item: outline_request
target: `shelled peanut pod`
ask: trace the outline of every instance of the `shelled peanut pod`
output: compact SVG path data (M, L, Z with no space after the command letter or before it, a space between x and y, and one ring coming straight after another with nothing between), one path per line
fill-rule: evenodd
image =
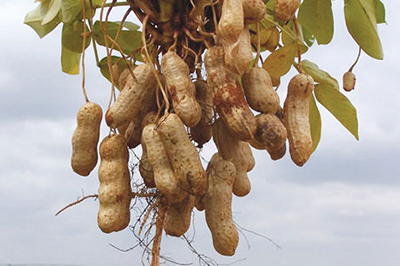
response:
M128 124L130 120L138 114L141 108L150 104L154 101L157 84L156 79L152 73L151 69L152 65L145 63L147 64L142 64L136 67L133 72L135 76L136 80L130 75L127 79L126 83L116 100L106 113L106 124L112 128L116 128L125 124Z
M72 149L71 164L73 171L82 176L86 176L89 175L96 165L98 160L97 146L99 139L100 124L102 117L102 109L97 103L87 102L78 110L77 117L77 126L72 137Z
M261 150L264 149L279 150L284 145L287 138L287 131L285 127L278 117L273 114L260 114L256 116L257 125L257 129L253 139L248 142L255 148Z
M162 56L162 62L161 67L166 84L166 86L172 99L173 107L176 113L186 126L193 127L201 120L201 107L196 100L195 91L195 87L189 76L189 68L182 58L178 56L174 51L170 51Z
M225 74L224 51L222 45L216 45L207 49L205 53L204 59L204 63L206 71L207 81L208 86L212 91L214 95L215 95L220 87L222 87L225 82Z
M301 166L305 164L311 155L312 151L313 142L312 142L310 125L309 120L309 107L310 97L314 87L314 81L311 76L304 74L298 74L292 78L289 83L287 96L283 106L284 114L284 124L287 130L289 142L289 150L292 160L296 165Z
M195 195L202 195L206 189L207 183L206 175L200 160L197 150L190 140L189 137L181 120L176 114L171 113L161 118L157 130L160 135L169 159L175 172L178 177L179 185L186 191Z
M147 145L141 140L142 153L141 158L139 164L139 170L140 174L143 179L145 184L148 188L152 188L156 187L153 168L152 167L148 157L147 149ZM142 120L140 134L141 132L141 139L143 139L143 131L144 127L150 124L155 124L157 121L157 113L155 112L148 112Z
M100 151L101 161L98 174L100 185L98 193L99 204L100 204L98 215L98 225L101 230L106 233L109 233L122 230L128 226L130 219L131 185L130 187L130 174L128 166L128 162L129 156L125 139L122 135L109 135L100 143Z
M158 133L155 128L156 128L156 124L149 124L144 127L142 135L142 145L146 147L148 160L152 168L154 174L154 178L155 186L166 199L167 199L168 203L174 203L182 201L188 194L180 187L177 176L174 170L168 157L162 141Z
M221 37L225 40L231 43L235 43L239 37L243 29L244 25L244 16L242 0L224 0L222 4L221 16L218 24L217 31L217 36Z
M186 195L188 196L181 201L176 203L170 204L167 208L165 215L164 224L164 229L167 234L173 236L179 237L186 233L190 226L191 217L191 213L193 209L195 201L195 197L192 195Z
M243 29L235 43L231 43L223 40L221 42L225 53L224 57L226 68L239 75L243 74L249 66L253 59L253 55L252 51L250 31L246 25Z
M214 104L219 115L224 122L232 132L232 133L237 139L245 141L252 139L256 130L256 123L254 115L249 108L248 104L245 99L242 89L235 83L228 82L223 85L218 91L214 98Z
M201 119L198 124L194 127L190 127L190 134L192 139L201 147L211 139L212 135L212 129L211 120L213 116L213 93L204 80L199 79L195 82L196 90L196 100L201 104L202 114Z
M275 18L282 21L288 21L292 19L300 5L300 0L276 0L275 3Z
M236 170L236 174L235 179L233 185L233 193L237 196L243 196L247 195L250 191L251 187L250 181L247 174L249 168L249 161L247 158L248 154L246 153L241 145L239 140L232 135L224 123L218 118L213 125L213 139L217 147L219 153L222 158L231 162L235 165Z
M254 67L247 71L243 74L242 79L243 88L246 96L246 99L250 107L254 110L263 113L270 113L274 114L278 110L279 106L279 97L277 93L273 88L272 83L270 76L266 70L262 68L258 67Z
M244 19L246 24L256 23L260 21L264 18L266 9L265 3L261 0L242 0L243 9L244 15Z
M236 174L236 170L234 165L232 162L225 160L216 153L213 156L208 165L207 169L209 184L208 188L204 196L205 215L207 224L212 234L213 244L216 251L221 255L230 256L234 255L236 249L238 244L238 231L232 219L232 190L233 184Z

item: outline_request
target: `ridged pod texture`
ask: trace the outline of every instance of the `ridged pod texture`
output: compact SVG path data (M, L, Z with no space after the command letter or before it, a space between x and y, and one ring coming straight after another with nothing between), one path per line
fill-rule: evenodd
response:
M186 126L191 127L195 126L201 120L201 108L199 104L196 100L195 91L195 87L189 76L189 69L185 61L174 52L170 51L162 56L162 62L161 67L167 88L171 96L175 113L179 116Z
M246 25L243 29L236 42L234 43L230 43L222 40L222 44L224 48L225 54L224 58L226 66L226 68L239 75L241 75L246 71L250 64L253 59L253 55L252 51L250 31Z
M96 165L98 160L97 146L99 139L100 124L102 117L102 108L96 103L87 102L78 110L77 117L77 127L74 132L72 138L72 149L71 164L73 171L82 176L86 176L89 175Z
M292 78L289 83L287 97L284 104L284 123L287 130L289 142L289 150L292 160L296 165L301 166L305 164L311 155L313 142L312 142L310 125L309 120L309 107L310 95L314 88L314 81L311 76L304 74L298 74Z
M213 125L213 139L217 147L219 154L222 158L231 162L235 165L236 171L236 175L233 186L233 193L237 196L243 196L247 195L250 191L251 187L250 181L247 174L248 170L252 168L251 163L247 158L248 154L243 148L240 141L232 135L224 123L218 118Z
M143 129L142 138L142 145L146 148L147 152L147 156L152 168L154 175L154 179L155 185L161 194L166 198L169 203L174 203L184 200L182 199L188 195L179 185L177 177L172 166L168 157L162 141L159 135L156 130L156 124L149 124Z
M260 21L264 18L266 10L266 7L263 1L264 0L242 0L244 16L245 22L248 24L255 23Z
M122 230L128 226L130 219L131 185L130 187L130 175L128 167L128 162L129 156L125 139L122 135L110 135L105 138L100 145L100 151L101 161L98 174L100 185L98 193L99 205L100 205L98 215L98 225L101 230L106 233L109 233Z
M253 138L254 134L256 130L256 123L254 115L249 108L248 104L245 99L244 95L240 87L235 83L229 83L224 83L224 86L220 88L214 98L214 104L219 115L224 122L232 132L233 135L240 140L247 141Z
M242 0L224 0L222 6L221 16L220 20L218 24L218 28L217 35L221 37L225 40L231 43L235 43L238 39L244 27L244 16Z
M147 145L142 141L141 140L142 148L142 153L139 165L139 170L140 174L143 179L145 184L148 188L152 188L156 187L155 181L154 178L154 172L148 157L147 150ZM148 112L142 120L141 127L140 125L141 130L140 131L141 139L143 139L142 129L147 125L156 123L157 119L157 113L155 112Z
M273 88L272 83L270 76L266 70L262 68L258 67L253 67L248 71L243 74L242 79L243 88L246 96L247 101L252 109L259 112L264 113L270 113L274 114L278 110L279 106L279 97L277 93Z
M249 142L254 148L259 149L263 149L278 150L282 148L285 144L287 137L287 131L285 127L278 117L273 114L260 114L256 116L257 125L257 129L253 139Z
M275 3L275 18L282 21L288 21L292 19L300 5L300 0L276 0Z
M207 169L209 184L207 191L203 198L205 210L205 215L207 224L212 234L213 244L216 251L221 255L230 256L234 255L236 249L238 244L238 231L232 219L232 212L231 208L232 204L232 190L233 184L236 174L236 170L234 165L232 162L225 160L216 153L212 158L208 165Z
M180 185L185 191L195 195L202 195L206 189L207 183L206 175L202 165L196 148L190 140L185 129L184 125L179 117L175 114L172 113L161 118L157 130L160 135L166 151L175 172L177 174Z
M165 214L164 225L164 229L167 234L173 236L179 237L186 233L190 226L191 217L191 213L194 207L195 201L195 197L189 194L185 199L177 203L171 204L168 207Z
M205 70L206 68L207 83L210 89L211 89L215 95L219 88L222 87L225 82L225 73L224 52L223 47L219 45L215 45L215 46L208 48L205 53L204 60Z
M156 79L152 73L150 64L141 64L134 69L136 80L136 82L132 76L128 76L126 83L124 87L114 103L106 113L106 124L112 128L116 128L125 124L128 124L131 119L137 115L144 106L151 105L155 98L156 87L157 87Z
M354 89L355 85L356 79L355 75L350 70L343 75L343 89L348 92Z
M201 104L202 114L201 119L198 124L194 127L190 128L190 133L191 137L200 147L211 139L212 131L211 120L213 116L213 94L212 90L208 87L207 83L203 80L198 79L195 83L196 89L196 100Z

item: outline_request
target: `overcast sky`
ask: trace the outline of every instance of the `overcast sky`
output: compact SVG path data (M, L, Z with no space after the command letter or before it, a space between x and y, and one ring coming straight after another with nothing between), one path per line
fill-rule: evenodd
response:
M255 151L257 165L250 175L253 190L247 197L234 199L234 219L241 226L273 239L283 249L278 249L267 240L247 232L241 235L236 255L230 259L219 256L212 248L211 236L205 224L204 213L195 212L196 237L193 244L199 253L206 254L219 263L231 263L237 261L234 265L245 265L370 266L398 266L400 262L400 113L399 65L400 19L398 12L400 5L399 1L386 1L387 25L379 25L385 56L384 61L374 60L363 54L354 71L357 76L356 90L347 95L358 110L360 141L356 141L332 116L321 107L323 122L322 138L318 149L304 167L295 166L288 155L280 161L272 162L266 152ZM33 0L16 1L0 0L0 55L0 163L1 167L0 186L0 263L47 263L95 266L128 265L140 265L142 250L138 249L124 253L113 248L109 244L128 249L137 243L129 229L108 235L102 233L97 226L98 202L88 200L55 217L55 212L81 195L97 193L98 183L95 170L87 179L78 176L70 170L71 138L75 125L76 110L83 104L80 76L64 75L60 69L60 28L42 40L27 26L22 23L26 13L35 7ZM304 57L314 62L339 80L355 59L358 49L344 28L343 17L343 1L333 1L336 31L332 44L327 47L314 47ZM96 68L89 51L87 65L87 87L90 100L107 107L110 87ZM162 246L162 253L180 262L198 264L197 257L192 254L183 240L165 236ZM205 158L210 158L214 151L212 145L202 153ZM279 93L284 100L286 79ZM108 130L103 126L102 138ZM188 235L192 236L195 230L191 229Z

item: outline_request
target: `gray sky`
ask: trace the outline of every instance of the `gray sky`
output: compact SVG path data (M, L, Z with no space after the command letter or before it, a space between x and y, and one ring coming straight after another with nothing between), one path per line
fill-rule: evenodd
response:
M356 141L329 113L320 108L323 120L322 138L318 149L305 166L300 168L292 163L288 155L280 161L272 162L266 152L255 151L257 165L250 174L252 190L249 196L234 199L234 219L240 226L271 238L283 248L279 250L265 239L244 231L249 247L242 234L236 255L230 259L219 256L212 248L211 236L205 224L204 213L195 212L196 237L194 244L198 251L221 263L239 262L233 265L263 265L286 266L292 265L325 266L375 265L398 266L400 259L400 163L400 113L398 101L400 94L397 79L400 73L398 47L400 32L400 20L397 12L400 8L398 1L387 1L386 5L388 25L379 25L385 56L384 61L376 61L363 54L354 71L357 76L356 90L347 95L358 110L360 141ZM135 245L136 241L129 230L107 235L100 232L96 223L98 203L89 199L54 218L55 212L84 193L93 195L99 187L95 170L87 179L77 176L70 168L71 138L75 125L76 110L84 103L81 91L81 77L63 74L60 69L60 28L41 41L29 27L22 24L25 14L36 6L32 1L17 1L1 0L0 7L1 62L0 67L0 163L2 168L0 182L0 263L50 263L88 265L139 265L142 249L124 253L112 248L111 243L125 250ZM355 59L358 48L345 30L343 22L342 1L334 1L335 15L335 36L332 45L315 47L303 57L314 62L339 80ZM92 54L88 51L87 68L87 87L90 100L107 107L110 87L95 67ZM162 246L162 253L180 262L199 264L197 258L189 250L183 240L165 236ZM214 151L212 145L202 153L208 159ZM287 79L280 90L281 101L284 97ZM103 125L102 137L108 133Z

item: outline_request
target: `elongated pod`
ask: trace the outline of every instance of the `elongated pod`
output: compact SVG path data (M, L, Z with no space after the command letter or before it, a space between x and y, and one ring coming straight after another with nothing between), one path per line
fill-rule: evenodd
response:
M173 167L178 177L180 184L183 188L185 190L192 194L198 195L202 195L204 192L207 184L206 175L201 163L197 150L190 140L183 124L179 117L175 114L171 114L161 117L157 131L160 135L164 145L165 149Z
M238 38L236 42L232 43L225 41L221 42L223 46L225 54L224 57L226 68L235 73L239 75L243 74L249 66L253 58L250 33L247 26L243 28L243 29Z
M277 93L273 88L272 83L270 76L267 71L262 68L258 67L253 67L248 71L243 74L242 78L242 82L247 101L252 109L259 112L266 113L270 113L274 114L278 110L279 106L279 97Z
M205 53L204 59L204 63L206 71L207 81L208 87L212 90L215 95L220 87L222 87L225 82L225 74L224 51L222 45L216 45L207 49Z
M217 111L221 118L227 126L232 132L233 135L240 140L247 141L253 138L254 134L256 130L256 123L254 115L251 111L244 97L244 95L240 87L235 83L229 83L224 83L224 86L220 88L214 98L214 104L216 107Z
M234 165L232 162L225 160L216 153L212 158L208 165L207 169L209 184L207 191L203 199L205 210L206 222L212 234L213 244L216 251L222 255L229 256L234 255L238 242L238 231L232 219L232 190L233 184L236 174L236 170Z
M160 137L155 128L157 126L154 124L149 124L144 127L142 134L142 145L146 147L148 160L151 165L154 175L154 179L155 185L162 195L164 195L169 203L174 203L184 200L182 199L188 195L180 186L176 175L168 157L162 141Z
M178 56L175 52L170 51L162 56L162 62L161 67L167 88L171 96L174 110L188 128L194 126L201 120L201 108L195 97L195 86L189 76L189 68L182 58Z
M157 84L156 79L152 73L151 69L151 65L146 63L147 64L142 64L136 67L133 72L135 75L136 81L132 76L128 76L124 87L114 103L106 113L106 121L108 126L115 128L129 123L130 120L138 114L141 108L148 105L154 101Z
M309 107L310 95L314 88L314 81L311 76L304 74L298 74L292 78L289 83L287 97L284 104L284 123L287 130L289 142L289 150L291 158L296 165L301 166L305 164L311 155L313 142L312 142L310 125L309 120Z
M194 127L190 128L190 133L191 137L200 147L211 139L212 133L212 129L211 120L213 116L213 93L204 80L199 79L195 82L196 90L196 100L200 103L202 110L202 114L201 119L198 124Z
M250 191L251 187L250 181L247 174L248 169L250 169L250 163L247 158L248 153L244 149L239 140L232 135L224 123L218 118L213 125L213 139L217 147L219 153L222 158L231 162L235 165L236 170L236 174L235 179L233 185L233 193L237 196L243 196L247 195Z
M130 209L131 195L130 176L128 166L128 162L129 156L125 139L122 135L110 135L105 138L100 145L100 151L101 161L98 174L100 185L98 193L99 204L100 204L98 215L98 225L101 230L106 233L109 233L122 230L128 226L130 219Z
M179 202L169 205L165 215L164 225L164 229L167 234L173 236L179 237L186 233L190 226L191 217L191 213L193 209L195 202L195 197L192 195L187 195L186 198Z
M72 149L71 164L73 171L80 175L85 176L89 175L96 165L98 160L97 146L99 139L100 124L102 117L102 109L98 104L90 102L86 102L79 110L77 114L77 127L74 132L72 138Z
M224 0L222 6L221 17L218 26L217 35L229 42L232 43L236 42L239 36L243 29L244 25L244 14L243 9L242 0Z
M257 149L267 149L276 150L281 149L284 145L287 138L287 131L285 127L278 117L273 114L260 114L256 116L257 125L257 129L253 139L249 141L250 145Z

